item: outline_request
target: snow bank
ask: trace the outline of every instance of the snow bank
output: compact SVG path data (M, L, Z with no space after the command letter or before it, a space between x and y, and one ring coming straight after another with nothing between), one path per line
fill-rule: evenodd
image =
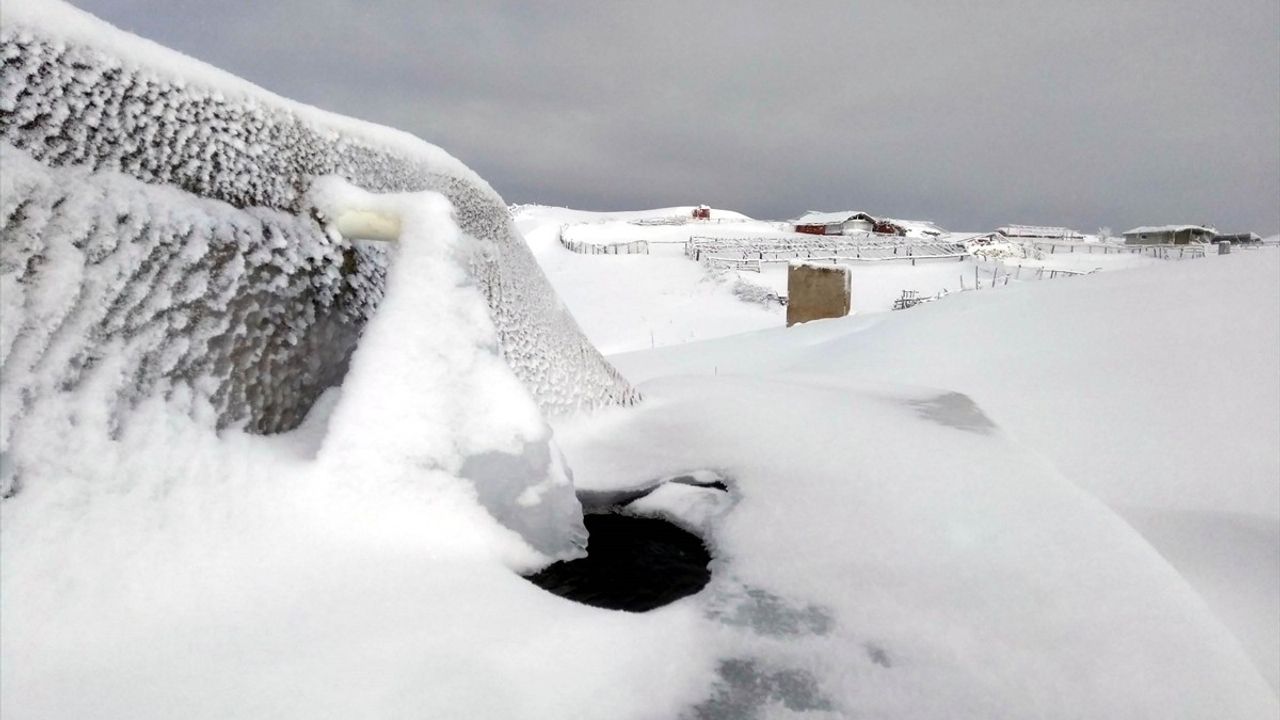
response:
M693 645L694 611L681 607L645 618L618 617L551 597L515 575L579 553L585 532L568 473L534 399L498 354L498 336L483 295L467 271L469 254L483 251L456 225L449 202L432 192L372 196L336 178L318 183L311 198L326 218L358 212L395 220L401 231L388 251L387 295L356 349L342 391L330 391L297 430L263 437L232 429L214 434L209 399L182 385L140 399L127 421L114 430L103 376L34 405L31 416L14 448L24 462L26 486L0 506L0 625L0 711L7 717L73 718L260 717L571 717L621 688L620 706L672 715L696 699L709 681L712 659ZM686 659L677 666L658 660L674 649ZM121 353L100 362L119 367Z
M1254 661L1276 689L1280 689L1280 588L1274 571L1280 540L1280 452L1280 300L1275 279L1280 273L1280 252L1257 251L1048 282L1014 284L995 292L965 293L904 312L844 319L613 358L636 381L671 375L800 373L808 377L906 383L964 392L1017 441L1045 456L1063 476L1097 496L1131 522L1186 577L1250 651Z
M962 394L835 378L725 377L666 378L641 384L648 402L638 408L557 423L557 435L583 488L635 488L650 479L711 467L725 478L735 503L727 510L704 490L667 485L636 503L638 513L666 515L690 526L707 527L716 560L711 586L693 598L705 618L696 632L718 658L716 681L691 716L710 718L827 717L956 718L1264 718L1276 713L1276 699L1238 645L1175 571L1115 514L1015 443Z
M336 476L370 475L384 482L420 483L423 468L472 480L481 505L506 526L519 532L536 550L559 559L575 557L586 543L586 532L571 480L535 402L499 355L497 334L483 296L465 271L470 256L479 251L454 223L449 201L433 193L371 195L333 177L318 179L310 199L321 213L340 222L354 215L381 220L377 225L398 227L388 278L389 294L365 331L343 388L344 400L335 409L318 461Z

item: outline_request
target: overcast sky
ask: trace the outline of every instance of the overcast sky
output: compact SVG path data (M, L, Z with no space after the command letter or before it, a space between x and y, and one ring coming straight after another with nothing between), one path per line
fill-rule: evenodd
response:
M535 202L604 211L705 203L768 219L790 218L808 210L858 209L889 216L935 220L949 229L985 230L1004 223L1062 224L1085 230L1180 222L1215 224L1223 231L1280 232L1280 0L1047 2L925 1L763 3L629 2L438 2L379 0L73 0L103 18L297 100L403 129L445 148L478 171L510 202Z

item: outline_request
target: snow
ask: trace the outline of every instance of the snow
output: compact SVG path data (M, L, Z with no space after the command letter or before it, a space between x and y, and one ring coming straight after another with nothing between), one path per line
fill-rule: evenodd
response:
M711 587L693 598L708 618L705 639L722 659L704 717L739 717L759 687L780 708L759 717L785 717L781 710L830 709L836 717L1264 717L1276 709L1275 698L1229 634L1173 569L1124 522L988 421L963 395L834 377L722 376L666 378L641 384L648 401L633 409L557 424L557 434L580 482L591 487L626 487L691 468L713 467L726 477L737 504L713 521L710 539L717 559Z
M421 470L427 468L471 479L481 505L540 552L563 560L579 555L586 538L579 502L535 401L499 355L498 337L484 297L468 276L469 256L478 252L452 220L453 209L446 199L434 193L372 195L336 177L320 178L312 189L312 204L327 216L340 220L354 212L393 219L399 231L388 277L388 296L364 332L343 385L346 400L336 406L318 462L337 477L366 473L387 482L422 483Z
M680 247L689 236L730 228L735 234L743 223L637 226L631 221L672 216L668 210L611 213L602 219L598 214L536 206L516 209L515 226L522 232L541 268L587 337L605 354L670 345L775 326L784 323L784 307L743 301L735 294L736 274L711 275L699 264L684 258ZM659 236L673 244L665 246L650 245L650 255L591 256L572 253L559 243L562 225L573 222L586 222L571 228L605 244L639 239L636 233L649 232L648 240ZM730 215L727 211L712 209L712 218Z
M8 92L22 86L55 87L68 67L125 67L132 91L219 107L245 122L227 127L301 133L300 175L238 171L276 155L232 134L190 149L225 154L224 173L182 154L134 161L116 154L135 129L209 130L188 120L107 128L119 142L68 144L81 125L4 124L0 360L4 369L0 595L0 715L37 718L418 717L517 718L1036 717L1275 718L1278 708L1280 493L1280 257L1273 248L1047 282L1016 281L897 313L873 312L783 329L781 307L739 301L744 274L715 276L680 255L583 256L559 245L561 225L591 223L602 239L672 211L602 216L545 208L517 209L514 225L489 188L425 144L301 108L108 27L63 5L25 1L5 4L5 60L36 58L48 72L23 75L6 61L4 108L36 121L51 92ZM599 610L549 595L516 575L578 552L582 524L574 487L601 495L655 488L626 511L668 518L703 534L715 557L710 586L645 615ZM1000 271L993 261L850 266L855 289L950 283L940 273ZM671 345L612 357L647 397L635 408L587 400L634 396L580 336L566 305L592 338L611 351ZM353 297L359 322L344 335L316 318ZM731 223L690 223L661 233L706 232L755 222L716 210ZM230 406L262 414L273 436L227 419ZM386 272L342 276L345 250ZM564 297L563 307L532 263L535 256ZM336 232L391 241L372 246Z
M143 399L116 433L100 385L42 398L34 418L15 450L40 461L28 464L23 491L1 504L0 624L0 709L6 717L198 718L257 717L582 717L604 694L615 698L625 716L642 709L668 716L696 701L710 681L714 658L695 647L699 619L693 607L675 607L643 616L611 614L551 597L513 574L576 552L581 520L564 467L534 400L500 358L486 302L464 269L474 241L459 231L448 202L431 193L372 196L335 179L318 183L313 200L332 217L352 208L397 218L403 230L392 248L386 300L367 327L341 392L331 390L296 431L267 437L215 430L207 398L182 389ZM673 650L684 659L677 665L662 661ZM75 424L58 424L65 406ZM467 460L486 459L478 470Z
M845 378L943 388L970 396L995 424L1127 520L1184 576L1244 645L1274 690L1280 687L1280 588L1273 569L1280 541L1280 455L1275 438L1280 436L1280 305L1275 278L1280 271L1280 257L1272 250L1257 251L1050 282L1013 284L996 292L966 293L901 313L832 320L611 359L634 381L676 375L783 374L843 383Z
M223 426L248 421L257 431L274 432L295 427L319 393L339 380L351 349L382 296L386 254L330 241L310 216L305 197L316 177L340 175L359 187L382 192L436 191L455 206L460 227L483 247L469 270L490 302L503 356L546 411L554 413L599 405L633 402L637 396L586 341L554 297L496 193L469 169L441 149L406 134L300 105L117 29L60 2L21 0L6 4L0 33L4 72L0 76L0 134L8 157L28 157L23 176L45 176L40 184L24 179L6 200L25 211L3 218L31 237L28 257L40 257L46 226L82 233L112 267L128 267L122 254L184 246L183 264L142 263L142 277L111 280L149 301L127 320L131 338L144 325L153 336L161 364L133 355L144 393L157 383L182 382L205 374ZM190 281L189 308L167 308L162 297L147 296L148 280L177 273ZM108 284L97 257L78 252L74 243L58 258L62 267L77 268L94 284ZM199 328L211 348L187 347L186 324L193 316L218 327ZM118 331L70 341L91 357ZM82 324L98 309L72 303L70 319ZM15 337L47 323L15 321ZM219 202L193 214L196 198ZM164 207L163 222L144 222ZM231 300L201 295L216 289Z
M815 224L841 224L857 216L867 214L861 211L810 211L790 222L794 225Z
M627 504L625 508L626 513L643 517L656 517L664 519L701 536L707 536L716 528L717 524L732 508L733 500L727 492L719 489L678 482L669 482L661 484L645 496Z
M930 221L924 221L889 218L884 218L883 221L891 223L903 229L905 237L924 239L946 235L948 232Z

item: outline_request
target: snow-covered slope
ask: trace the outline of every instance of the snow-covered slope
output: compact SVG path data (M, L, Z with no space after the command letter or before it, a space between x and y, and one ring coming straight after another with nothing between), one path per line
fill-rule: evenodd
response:
M1192 583L1244 645L1274 688L1280 688L1280 410L1280 252L1261 250L1055 282L1014 285L996 292L968 293L899 313L831 321L612 358L634 380L686 374L783 374L825 378L824 382L873 381L911 384L965 393L1019 443L1042 454L1068 479L1102 499L1138 529Z
M1267 718L1277 711L1276 698L1233 638L1173 568L1121 519L1007 434L964 394L852 380L849 372L822 377L724 376L716 377L667 377L640 384L648 401L636 409L558 425L557 432L581 487L597 489L634 487L651 478L712 466L726 476L738 502L712 526L717 569L710 589L692 599L705 620L693 630L702 640L695 655L683 648L655 662L691 661L708 653L716 660L717 676L694 718L869 717L914 718ZM649 717L641 712L601 715Z

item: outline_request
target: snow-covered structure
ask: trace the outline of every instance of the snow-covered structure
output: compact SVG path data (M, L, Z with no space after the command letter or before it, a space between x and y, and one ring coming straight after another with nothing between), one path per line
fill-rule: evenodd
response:
M0 84L0 137L3 141L3 309L4 431L7 439L27 407L51 393L83 384L108 354L128 359L117 371L134 379L120 390L126 403L185 383L211 399L221 426L242 423L265 434L295 427L321 391L339 381L363 326L382 298L387 251L329 234L304 197L314 178L332 173L372 192L436 190L453 202L459 224L480 250L468 258L472 276L488 299L503 356L546 412L631 402L637 395L586 341L543 278L497 194L478 176L440 149L396 131L335 116L288 101L185 57L139 40L64 5L15 1L5 5Z
M897 219L893 218L884 218L881 222L887 224L894 229L894 233L905 237L919 239L931 239L941 237L947 234L946 230L931 221Z
M1083 234L1065 227L1018 225L1006 225L996 229L996 233L1006 238L1017 239L1063 240L1079 241L1084 239Z
M1213 227L1198 225L1164 225L1162 226L1142 226L1133 228L1122 233L1126 244L1188 244L1194 242L1211 242L1217 234Z
M827 212L811 211L791 221L796 232L821 235L850 235L870 233L924 239L940 237L947 232L931 222L876 217L861 211L845 211Z
M795 219L791 223L797 232L810 234L825 235L848 235L874 232L876 219L863 211L845 211L829 212L811 211Z

